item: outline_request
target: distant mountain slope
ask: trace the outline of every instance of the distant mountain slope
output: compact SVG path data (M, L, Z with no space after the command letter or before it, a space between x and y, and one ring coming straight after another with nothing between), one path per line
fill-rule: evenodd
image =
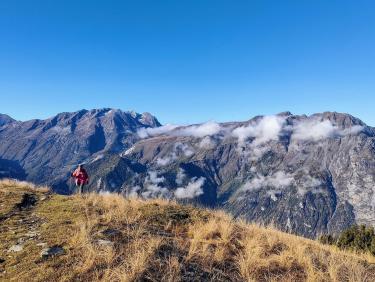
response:
M221 211L210 211L156 199L152 200L126 199L117 195L101 195L93 194L88 197L66 196L52 194L26 184L0 180L0 281L187 281L232 281L236 282L255 281L259 282L272 281L353 281L370 282L375 281L375 257L364 254L356 254L321 244L317 242L277 231L273 229L237 222Z
M126 149L139 139L136 133L138 129L159 126L157 119L148 113L140 114L112 109L84 110L72 113L62 113L45 120L32 120L24 122L17 122L6 116L0 116L0 158L11 161L17 162L23 167L27 174L27 179L36 183L41 183L51 185L57 190L63 193L68 192L66 184L67 176L72 167L94 156L100 157L103 152L120 152Z
M337 233L356 222L375 225L375 131L358 119L347 114L333 113L329 112L310 116L295 116L287 112L275 116L265 117L256 117L246 122L217 124L213 122L183 127L165 126L152 129L141 129L138 133L143 139L121 154L109 155L88 165L92 175L91 189L98 191L106 190L122 192L127 195L136 194L146 198L160 197L175 198L182 201L224 208L236 216L266 224L273 224L283 230L313 238L322 233Z

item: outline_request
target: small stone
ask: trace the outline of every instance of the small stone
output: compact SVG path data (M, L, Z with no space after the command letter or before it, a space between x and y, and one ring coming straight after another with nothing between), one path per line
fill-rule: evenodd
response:
M114 229L107 229L103 231L102 230L102 234L106 236L113 237L119 236L122 233L118 230Z
M52 257L59 256L65 254L65 250L62 247L58 246L54 246L52 247L46 248L42 250L41 255L42 258L45 259Z
M8 250L8 252L19 252L23 250L23 246L19 244L11 246Z
M42 247L48 246L47 245L47 243L42 242L35 245Z
M29 232L24 235L28 237L30 238L33 238L37 236L39 234L35 231L29 231Z
M17 241L18 244L21 244L25 242L25 238L19 238Z
M114 244L114 243L108 240L104 240L100 239L97 241L98 245L103 246L113 246Z

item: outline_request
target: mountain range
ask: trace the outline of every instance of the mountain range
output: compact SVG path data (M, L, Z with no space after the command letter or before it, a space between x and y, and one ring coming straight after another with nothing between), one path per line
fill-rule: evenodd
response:
M72 193L74 188L68 176L77 164L84 163L90 175L89 189L100 193L115 192L128 197L156 198L160 197L206 207L224 209L236 217L262 224L273 225L281 230L312 238L325 233L335 234L355 223L375 225L375 128L348 114L328 112L311 115L296 115L286 112L271 116L257 116L247 121L222 123L210 122L186 126L170 125L161 125L155 117L148 113L141 114L112 109L98 109L59 114L46 120L17 121L5 115L0 115L0 177L12 177L50 186L57 192L63 194Z

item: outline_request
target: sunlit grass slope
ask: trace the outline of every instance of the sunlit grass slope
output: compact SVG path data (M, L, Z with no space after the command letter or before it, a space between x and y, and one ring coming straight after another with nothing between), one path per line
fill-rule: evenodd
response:
M235 221L223 212L204 210L161 200L144 201L137 199L126 199L117 195L103 195L91 194L86 197L56 195L28 184L11 181L1 181L0 186L0 281L7 281L375 281L375 259L369 255L362 255L341 251L333 247L322 245L317 242L270 229ZM65 253L57 256L42 258L40 253L44 248L54 246L62 247ZM10 251L13 246L21 246L22 250Z

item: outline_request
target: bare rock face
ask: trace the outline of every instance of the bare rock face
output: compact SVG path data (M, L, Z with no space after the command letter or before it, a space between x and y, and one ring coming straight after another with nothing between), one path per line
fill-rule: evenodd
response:
M9 116L4 114L0 114L0 128L5 125L15 122L15 120L10 117Z
M6 161L12 161L21 166L27 175L26 179L35 183L51 185L57 191L61 193L69 193L69 188L66 183L69 172L78 164L86 161L92 157L100 158L104 152L121 152L133 144L138 138L135 133L139 128L159 126L159 122L149 114L144 115L112 109L84 110L72 113L62 113L46 120L32 120L24 122L15 121L6 116L0 116L0 158Z

